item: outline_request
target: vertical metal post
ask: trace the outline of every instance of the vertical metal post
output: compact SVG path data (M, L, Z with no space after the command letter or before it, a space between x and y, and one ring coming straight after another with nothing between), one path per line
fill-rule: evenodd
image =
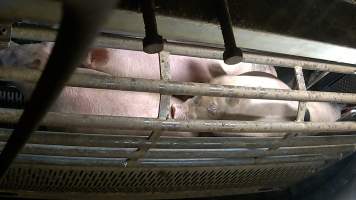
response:
M302 67L298 66L296 66L295 69L295 74L297 82L298 88L300 90L306 91L306 86L304 77L302 69ZM297 117L296 121L299 122L303 122L304 120L306 109L306 102L304 102L300 101L298 104L298 110Z
M36 130L39 124L46 114L48 110L59 95L65 85L66 81L70 78L72 73L87 53L97 34L99 28L105 21L117 1L115 0L107 0L103 2L99 2L95 0L89 0L84 2L80 0L63 1L61 25L57 35L56 42L45 68L28 103L25 105L25 109L8 141L0 155L0 178L3 177L7 170L15 159L30 137L33 131Z
M132 159L128 161L128 165L133 165L137 164L137 160L141 158L143 158L147 151L157 143L161 135L161 131L153 131L148 138L148 141L150 141L149 145L145 145L140 148L136 153L136 156ZM160 76L161 81L162 80L169 81L171 78L170 72L169 57L169 52L162 51L159 54ZM170 114L170 107L171 95L164 95L160 94L160 100L158 118L164 120L168 119Z
M145 28L145 37L143 40L143 51L150 54L158 53L163 50L164 42L162 37L158 33L157 25L155 13L155 0L141 0L141 5L143 17Z
M302 67L296 65L294 69L297 82L298 90L306 91L306 86L303 71ZM296 122L303 122L307 108L306 106L306 102L300 101L298 103L298 109L297 113ZM298 133L287 133L283 138L282 140L288 140L298 135ZM267 150L275 150L279 148L279 146L272 146L272 147Z

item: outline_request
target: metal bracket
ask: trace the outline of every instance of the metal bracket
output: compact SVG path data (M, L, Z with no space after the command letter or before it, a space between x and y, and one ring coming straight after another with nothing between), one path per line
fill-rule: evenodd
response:
M12 24L10 23L0 23L0 49L8 48L10 45L12 29Z

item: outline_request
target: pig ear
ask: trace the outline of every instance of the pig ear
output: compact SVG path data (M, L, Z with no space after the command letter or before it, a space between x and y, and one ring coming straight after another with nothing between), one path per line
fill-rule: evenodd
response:
M108 63L109 59L109 50L104 48L93 48L89 54L90 61L89 61L91 65L89 65L93 68L95 68L95 66L102 66Z
M183 120L187 119L186 110L184 105L182 104L172 104L171 107L171 115L172 119L183 119Z

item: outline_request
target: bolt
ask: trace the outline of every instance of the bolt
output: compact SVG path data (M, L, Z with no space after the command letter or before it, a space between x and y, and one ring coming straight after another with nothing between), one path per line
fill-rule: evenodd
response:
M155 4L154 0L142 0L141 4L143 17L145 28L145 37L143 40L143 51L149 54L152 54L157 53L163 50L163 40L162 36L159 35L157 29L157 23L156 21L154 7L155 9Z
M220 24L221 29L223 37L225 49L223 54L223 58L225 63L231 65L236 64L242 61L242 53L241 49L236 46L236 44L232 27L232 23L228 5L227 0L216 0L217 2L217 17Z

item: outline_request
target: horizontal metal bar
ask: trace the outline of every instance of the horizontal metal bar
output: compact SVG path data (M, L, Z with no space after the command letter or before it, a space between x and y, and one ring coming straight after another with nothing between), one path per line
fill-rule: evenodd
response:
M190 150L181 150L173 149L168 151L164 151L160 149L152 149L146 154L145 158L165 159L192 158L254 158L270 156L277 156L300 155L322 155L320 156L331 154L333 155L341 153L340 157L343 157L343 152L347 153L351 153L355 151L355 145L343 145L341 146L334 146L312 147L284 148L276 150L256 149L224 149L218 150L212 149Z
M234 132L238 133L259 132L284 132L315 133L322 132L326 134L329 132L352 132L356 131L356 122L277 122L243 121L221 120L194 120L190 121L182 120L164 120L153 118L145 118L129 117L115 116L93 115L70 114L50 112L46 116L46 118L42 121L42 125L50 127L84 127L88 129L93 128L112 130L117 131L118 127L121 130L153 130L172 131L195 132ZM22 112L21 110L0 108L0 123L16 123Z
M260 52L243 50L243 58L242 62L261 64L293 68L299 66L305 69L340 73L351 74L356 74L356 65L338 62L335 62L317 59L273 53ZM181 55L206 58L215 59L222 59L223 48L193 45L176 43L172 42L167 42L164 47L164 50L176 55ZM118 36L113 35L109 36L100 36L96 41L96 46L114 48L142 51L142 43L141 39ZM16 27L13 30L13 38L41 41L51 41L55 38L56 32L52 30L40 28Z
M163 137L152 147L163 149L204 149L235 148L265 148L273 146L288 147L294 147L332 145L356 144L356 135L336 135L334 136L299 136L295 137L291 140L282 141L280 137L195 137L191 138L185 137ZM145 136L134 136L112 135L94 134L74 133L70 133L46 131L36 131L30 138L29 143L34 144L62 145L73 146L96 147L135 148L151 144L151 141L147 141ZM0 141L5 142L12 130L8 129L0 129Z
M158 167L162 165L167 166L202 166L206 167L225 166L232 166L255 165L259 165L272 164L275 166L282 166L279 164L288 163L292 163L296 164L297 163L325 161L325 159L318 156L306 156L297 156L275 157L255 158L235 159L226 159L204 160L185 160L187 161L174 159L170 161L164 160L160 161L156 159L146 159L141 162L145 166Z
M186 150L174 149L169 150L165 149L151 149L145 154L144 158L151 159L166 159L209 158L257 158L269 156L307 155L321 155L322 157L330 155L339 155L340 159L346 153L351 153L355 151L355 145L342 145L340 146L305 147L291 148L285 148L276 150L258 149L190 149ZM135 151L136 149L113 148L101 147L92 147L53 145L34 144L26 144L24 148L21 152L21 154L43 155L50 156L77 157L111 158L136 158L140 152ZM0 145L0 149L2 149L5 143L3 141Z
M356 94L345 93L310 91L289 90L247 87L220 85L188 82L186 83L181 83L173 81L154 80L131 78L121 78L103 75L87 74L74 74L68 84L69 86L80 87L107 89L131 91L148 92L167 94L202 96L236 97L242 98L265 99L287 100L296 101L316 101L320 102L325 101L344 103L356 104ZM41 73L40 71L29 69L24 69L13 67L0 68L0 79L7 80L16 80L21 81L36 82Z
M131 166L127 165L127 159L119 158L97 158L75 157L50 156L34 155L28 155L20 154L16 160L15 159L15 164L22 164L45 165L60 165L64 166L68 165L75 166L107 167L135 167L139 166L144 167L165 167L169 166L174 167L193 167L202 166L206 167L225 166L263 165L268 164L277 166L281 167L283 164L292 163L301 163L316 162L320 164L320 162L325 162L325 159L319 156L296 156L274 157L259 158L237 159L210 159L202 160L194 159L166 160L162 159L162 160L153 159L139 160L137 164Z

